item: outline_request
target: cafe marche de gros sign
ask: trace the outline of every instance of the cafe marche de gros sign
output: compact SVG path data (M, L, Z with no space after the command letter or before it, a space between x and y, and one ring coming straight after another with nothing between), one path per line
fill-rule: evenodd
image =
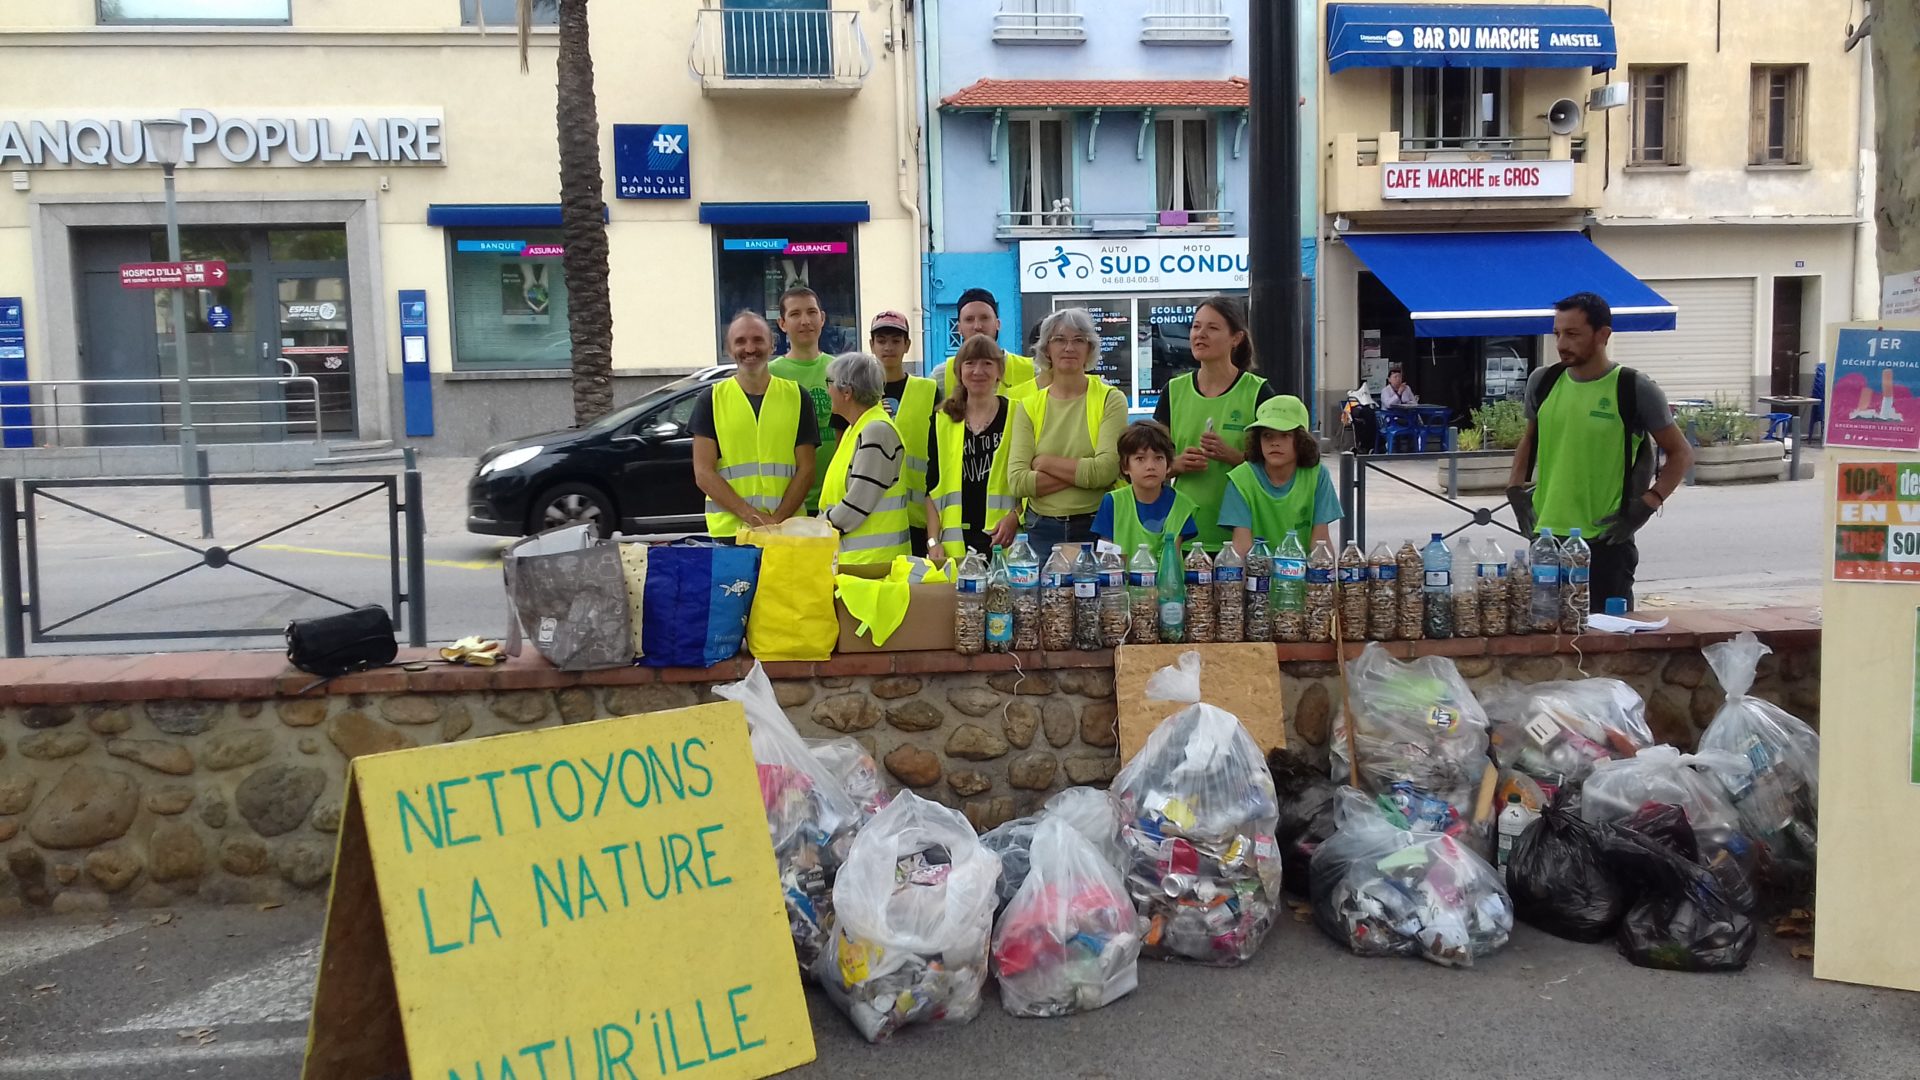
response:
M180 109L176 117L186 123L181 164L190 167L355 165L444 165L442 109L406 106L371 115L338 109L266 116L259 109ZM28 118L0 116L0 168L65 168L150 166L154 163L145 142L142 116L100 114L81 110Z
M1569 160L1472 162L1450 161L1395 162L1382 164L1382 197L1388 200L1570 197L1573 193L1575 163Z
M357 1080L388 1075L434 1080L638 1080L687 1074L721 1080L769 1076L813 1060L815 1050L743 710L735 701L355 758L350 766L303 1080Z

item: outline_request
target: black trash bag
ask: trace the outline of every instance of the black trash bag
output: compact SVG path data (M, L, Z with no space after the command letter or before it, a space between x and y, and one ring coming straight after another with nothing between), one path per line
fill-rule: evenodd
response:
M1673 806L1653 805L1633 815L1654 830L1647 833L1622 822L1602 829L1602 848L1610 865L1637 897L1620 926L1616 939L1620 952L1634 965L1664 970L1706 972L1743 970L1751 958L1758 937L1744 913L1730 900L1720 880L1705 867L1681 853L1690 843L1669 844L1663 838L1680 839L1683 832L1691 839L1684 812Z
M1758 901L1752 877L1740 859L1749 851L1742 838L1723 829L1715 829L1706 837L1693 827L1684 808L1675 804L1647 803L1619 824L1643 834L1672 849L1689 861L1704 867L1719 883L1722 894L1735 911L1751 913Z
M1282 883L1287 892L1307 897L1311 858L1319 844L1333 835L1336 830L1335 801L1338 788L1322 769L1284 749L1275 749L1268 754L1268 765L1274 780L1279 807L1276 837L1282 857Z
M1598 942L1616 931L1633 901L1602 852L1600 829L1584 821L1570 802L1570 788L1562 788L1557 798L1516 840L1505 871L1508 890L1518 919L1560 937L1582 942Z

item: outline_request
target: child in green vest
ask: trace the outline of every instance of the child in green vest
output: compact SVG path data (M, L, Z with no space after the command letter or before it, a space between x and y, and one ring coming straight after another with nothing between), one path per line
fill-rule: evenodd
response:
M1175 450L1168 428L1154 421L1141 421L1131 424L1119 437L1117 445L1121 474L1130 483L1106 494L1095 516L1093 534L1116 545L1127 558L1144 542L1158 555L1166 528L1173 527L1182 539L1197 535L1193 501L1166 484Z
M1232 530L1233 544L1244 555L1256 536L1277 545L1290 530L1309 548L1314 541L1331 539L1329 525L1343 516L1331 471L1321 464L1318 442L1307 429L1310 420L1306 407L1296 396L1280 395L1261 403L1249 428L1249 459L1230 471L1219 516L1219 526Z

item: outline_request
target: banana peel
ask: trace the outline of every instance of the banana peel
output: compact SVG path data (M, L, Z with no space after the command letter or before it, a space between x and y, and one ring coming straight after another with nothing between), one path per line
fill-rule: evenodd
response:
M477 636L469 636L439 650L441 659L446 662L478 667L491 667L505 659L500 641L483 639Z

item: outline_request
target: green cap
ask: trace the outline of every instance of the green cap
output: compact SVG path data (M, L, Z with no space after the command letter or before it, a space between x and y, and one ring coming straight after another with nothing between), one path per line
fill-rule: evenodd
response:
M1262 402L1257 408L1255 418L1246 428L1250 431L1256 428L1266 428L1280 432L1309 428L1310 420L1307 408L1299 398L1289 395L1279 395Z

